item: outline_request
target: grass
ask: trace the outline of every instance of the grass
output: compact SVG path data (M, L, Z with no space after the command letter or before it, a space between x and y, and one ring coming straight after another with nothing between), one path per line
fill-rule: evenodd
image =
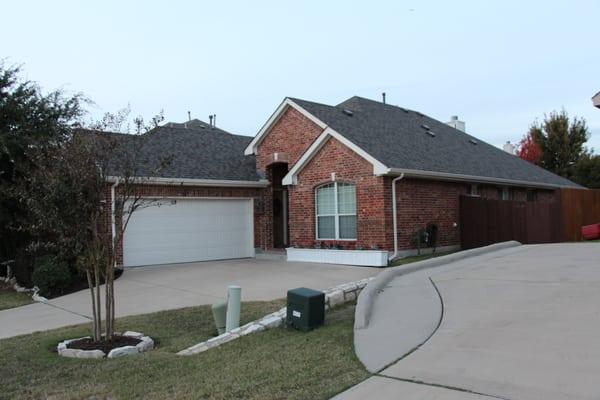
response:
M4 283L0 283L0 310L2 310L16 307L33 303L30 293L21 293L17 292L13 289Z
M398 266L408 264L415 262L426 260L432 258L438 257L446 255L453 253L454 252L441 252L443 253L422 254L422 255L406 257L404 258L398 259L392 262L391 266Z
M117 328L141 331L153 337L157 342L157 348L150 352L114 360L77 360L58 357L52 350L60 340L86 335L89 327L85 325L76 326L0 340L0 399L31 399L46 398L57 399L102 398L129 399L133 398L156 399L326 399L363 380L369 376L355 356L353 349L353 331L354 305L348 305L327 313L325 327L306 333L279 328L243 337L201 354L185 357L174 355L177 351L211 337L214 333L210 306L202 306L117 319ZM283 307L284 301L244 303L242 307L242 322L247 322Z

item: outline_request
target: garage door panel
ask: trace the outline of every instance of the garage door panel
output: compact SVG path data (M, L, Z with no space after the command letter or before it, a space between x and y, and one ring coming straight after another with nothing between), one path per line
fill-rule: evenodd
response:
M140 209L133 214L126 231L124 239L124 265L129 266L146 265L250 257L254 256L253 235L253 212L251 200L204 199L200 200L179 199L174 202L163 200L161 205Z

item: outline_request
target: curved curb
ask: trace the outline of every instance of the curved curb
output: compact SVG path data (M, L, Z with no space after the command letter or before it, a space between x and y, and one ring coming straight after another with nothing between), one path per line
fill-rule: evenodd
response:
M401 266L389 268L380 273L373 279L366 286L359 295L355 312L355 321L354 328L355 330L367 328L372 314L375 299L378 294L389 281L396 277L404 275L421 270L440 266L467 258L509 248L521 246L521 243L517 241L509 241L498 243L483 247L459 252L414 263L407 267Z

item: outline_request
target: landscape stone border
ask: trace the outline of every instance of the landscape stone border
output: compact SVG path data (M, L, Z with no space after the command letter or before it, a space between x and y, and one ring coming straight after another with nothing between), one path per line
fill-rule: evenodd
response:
M146 352L154 348L154 343L153 339L138 332L131 331L127 331L122 335L142 340L135 346L125 346L114 348L107 354L101 350L90 350L72 349L67 347L70 343L78 340L92 338L89 336L73 339L69 339L59 343L57 346L57 351L59 356L71 358L87 359L114 358Z
M178 352L177 355L187 356L191 355L198 354L244 336L254 333L282 326L285 322L287 314L287 309L285 307L277 311L225 333L185 349ZM340 285L324 290L325 296L325 310L327 311L337 306L357 299L360 292L369 282L372 278L367 278L361 280Z

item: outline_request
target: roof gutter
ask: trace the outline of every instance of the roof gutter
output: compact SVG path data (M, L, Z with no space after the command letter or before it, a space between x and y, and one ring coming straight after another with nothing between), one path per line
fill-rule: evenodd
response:
M417 178L450 181L498 184L510 186L521 186L543 188L547 189L570 188L576 188L575 186L567 185L546 184L546 183L516 180L468 175L447 173L432 171L428 171L405 169L389 168L385 175L393 176L404 175L407 177L413 177Z
M261 188L267 187L269 184L268 180L253 181L235 180L223 180L201 179L170 178L154 177L134 177L131 178L134 183L146 185L168 185L191 186L220 187L238 187ZM119 178L113 176L109 176L106 181L113 182L118 182Z

